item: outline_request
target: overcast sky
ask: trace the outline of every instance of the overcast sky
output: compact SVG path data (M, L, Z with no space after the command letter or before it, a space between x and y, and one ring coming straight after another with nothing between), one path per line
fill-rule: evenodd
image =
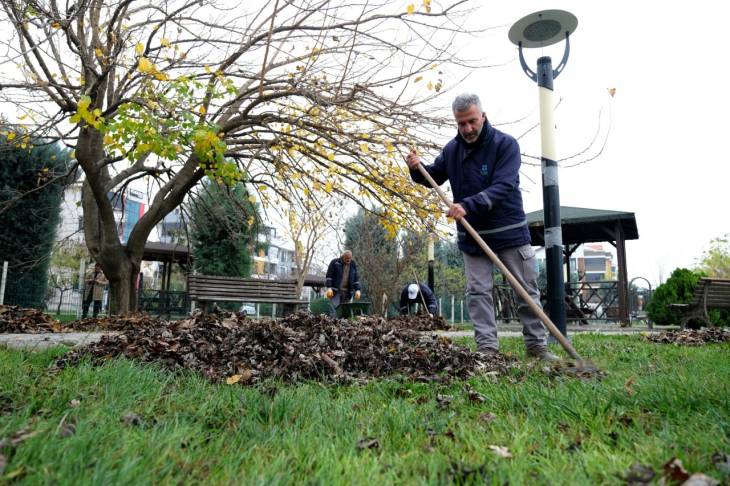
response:
M640 239L627 242L628 277L642 276L655 283L662 265L666 276L676 267L690 267L714 238L730 232L730 211L728 207L730 176L726 146L730 131L730 99L727 86L730 69L722 55L730 9L730 2L700 1L691 2L627 2L545 1L484 2L473 24L488 27L507 25L491 30L485 40L473 43L472 48L489 53L491 65L515 60L503 66L474 71L458 91L475 91L483 100L487 116L497 124L524 117L537 107L537 86L520 70L516 49L506 38L510 25L529 13L547 9L564 9L576 15L580 24L571 38L571 56L564 71L555 83L555 99L564 98L556 113L558 158L575 154L589 145L601 125L598 144L604 141L610 117L611 129L602 156L582 166L560 169L561 205L634 212ZM523 179L526 212L543 209L539 168L525 168L525 172L537 185ZM540 156L539 131L520 140L522 150ZM539 118L536 110L524 125L504 125L501 129L517 137ZM563 55L563 43L544 50L556 67ZM534 71L539 50L525 51L528 63ZM607 88L616 88L615 97L608 96Z

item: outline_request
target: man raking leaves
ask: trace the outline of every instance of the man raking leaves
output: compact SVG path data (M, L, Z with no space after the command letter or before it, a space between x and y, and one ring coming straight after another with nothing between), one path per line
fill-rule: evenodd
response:
M453 101L452 108L458 128L457 136L447 143L442 152L430 166L423 166L415 149L408 154L406 161L414 181L435 188L444 202L449 206L446 216L456 220L459 248L463 253L467 283L467 304L474 328L478 351L488 354L498 353L497 328L492 297L493 277L491 272L495 263L516 293L518 304L517 312L523 327L523 336L528 355L544 360L559 360L547 347L545 324L572 357L582 363L582 359L544 313L540 303L537 282L538 270L535 252L530 245L530 238L519 185L520 149L515 139L491 126L482 110L480 99L474 94L461 94ZM449 180L454 196L453 205L438 186Z

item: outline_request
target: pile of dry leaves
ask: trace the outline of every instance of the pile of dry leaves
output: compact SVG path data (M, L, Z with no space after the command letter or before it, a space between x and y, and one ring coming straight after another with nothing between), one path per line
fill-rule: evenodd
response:
M448 324L443 316L432 315L425 311L421 310L414 314L409 314L405 316L391 317L388 320L389 323L398 327L422 331L454 330L454 328Z
M2 305L0 308L0 333L40 333L59 332L61 328L60 323L41 311L33 309L24 309L17 306L8 306Z
M159 363L171 370L187 369L198 371L213 380L231 379L245 383L256 383L271 377L290 383L303 380L344 382L363 381L375 377L400 375L407 379L428 382L470 378L480 371L506 373L520 366L516 358L500 355L489 357L471 351L468 346L454 344L450 339L433 334L424 334L403 324L408 318L385 320L376 316L360 316L352 320L338 319L301 312L276 321L268 319L257 321L245 320L236 314L210 315L195 311L188 319L171 322L146 318L125 318L126 326L116 326L123 332L105 336L99 342L69 353L57 361L60 367L78 364L86 356L99 363L120 355L147 363Z
M730 342L730 329L724 328L706 328L699 330L668 331L663 333L651 334L644 337L644 341L648 341L657 343L693 346L699 346L711 343L717 343Z

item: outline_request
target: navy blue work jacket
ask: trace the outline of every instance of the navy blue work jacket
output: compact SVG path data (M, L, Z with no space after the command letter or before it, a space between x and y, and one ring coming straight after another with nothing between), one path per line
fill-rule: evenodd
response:
M335 258L330 263L326 275L326 285L328 288L332 288L338 291L342 280L344 264L341 258ZM351 260L349 270L349 282L350 294L352 294L356 291L361 289L357 267L353 259Z
M428 312L432 314L437 314L438 312L437 300L435 295L428 286L420 282L418 283L420 291L416 298L412 300L408 298L408 287L417 282L409 282L402 290L400 298L400 309L401 315L406 315L410 313L410 307L415 304L419 304L423 305L424 299L426 303ZM421 297L422 294L423 300Z
M460 203L467 213L466 219L492 250L500 249L529 244L531 240L523 207L519 176L521 161L519 145L513 137L492 127L487 120L478 139L472 143L467 143L460 134L446 144L442 152L431 165L424 166L439 186L449 180L455 203ZM470 254L484 254L483 250L465 230L462 224L457 221L458 246L461 251ZM413 181L431 187L418 170L411 170Z

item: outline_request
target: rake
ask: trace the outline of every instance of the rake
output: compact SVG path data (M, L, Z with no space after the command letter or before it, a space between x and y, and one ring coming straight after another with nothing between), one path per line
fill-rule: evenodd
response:
M534 302L530 296L496 255L466 220L463 217L460 222L469 233L503 274L511 286L530 307L546 326L551 334L562 346L569 355L577 361L577 371L592 371L596 369L582 358L549 318L538 304ZM418 164L418 169L436 191L446 206L450 207L452 203L443 191L436 183L426 170L422 164Z

